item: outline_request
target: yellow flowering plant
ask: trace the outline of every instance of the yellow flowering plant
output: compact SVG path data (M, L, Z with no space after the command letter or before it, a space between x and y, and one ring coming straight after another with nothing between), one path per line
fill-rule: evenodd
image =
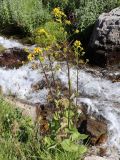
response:
M79 57L82 56L83 56L84 52L84 50L80 41L79 40L75 40L77 41L74 41L73 45L73 49L74 51L75 57L77 68L77 81L76 85L77 83L76 90L76 107L77 105L77 98L79 94L78 87L78 86L79 80L78 82L79 78L78 79L79 75L78 71L80 70L78 70L79 66Z
M55 8L54 8L52 12L54 17L55 17L56 21L60 22L61 23L62 23L62 19L65 19L66 17L65 13L62 11L61 11L59 7Z
M71 97L75 97L72 93L71 83L70 66L69 58L70 48L71 45L73 43L73 48L75 55L76 62L77 66L77 87L76 96L77 98L78 90L78 73L79 55L83 52L83 48L81 43L78 39L74 42L74 44L73 41L68 44L68 34L65 30L65 27L71 25L71 23L67 18L63 11L60 10L60 8L54 8L53 13L54 16L56 20L55 23L60 24L60 28L62 32L64 35L64 39L61 46L58 44L54 44L50 36L54 36L45 28L41 28L37 29L35 33L37 38L41 40L44 45L41 46L43 48L38 47L34 48L34 51L28 55L28 59L31 60L35 59L39 59L42 70L42 71L44 75L49 92L48 101L53 104L56 108L57 110L53 113L53 117L51 121L49 122L47 127L50 131L51 134L45 137L45 142L50 148L53 144L50 142L54 142L56 149L58 145L65 151L77 153L79 149L81 152L80 145L76 143L80 139L80 135L75 127L76 123L73 122L78 118L77 115L77 108L73 103L73 98ZM67 78L68 76L68 95L66 99L66 100L62 98L63 94L61 90L60 89L60 84L56 81L54 73L55 73L55 70L53 66L54 54L56 55L62 52L63 52L63 55L66 60L67 69L68 73ZM49 66L51 74L51 77L50 79L49 79L44 61L45 59L44 55L46 56L47 60L49 63L48 67ZM86 152L86 148L84 146L84 152ZM48 25L52 28L54 26L52 25ZM52 79L53 84L52 82L51 84L51 79ZM64 137L61 136L61 132L62 134ZM56 88L51 88L54 86ZM76 149L75 148L74 150L75 146L77 146ZM76 100L76 104L77 106L77 102ZM78 33L78 31L75 32ZM58 68L59 70L59 65Z
M30 61L34 60L35 56L33 53L29 53L28 58L29 62Z
M65 24L67 25L71 25L71 21L69 20L65 20Z
M47 47L45 46L52 45L54 42L55 44L56 39L55 36L46 31L44 28L39 28L35 30L33 34L34 42L42 47Z
M75 31L75 34L78 34L80 32L77 28Z

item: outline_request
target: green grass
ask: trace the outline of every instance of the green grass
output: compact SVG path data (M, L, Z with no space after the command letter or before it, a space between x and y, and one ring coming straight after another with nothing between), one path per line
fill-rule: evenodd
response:
M35 127L35 125L31 120L29 117L25 117L23 116L21 111L11 105L3 100L4 99L0 98L0 160L79 160L81 159L79 155L75 153L62 150L60 148L52 149L51 150L47 148L43 142L38 132L38 127Z
M0 160L12 160L21 159L19 160L28 159L32 159L30 158L33 154L34 157L34 153L32 153L32 150L31 145L34 145L31 143L35 142L34 139L33 123L32 122L29 117L23 117L21 112L17 109L12 106L6 102L1 98L0 101Z
M31 33L34 29L44 23L48 20L50 19L50 15L47 9L44 8L42 4L42 0L8 0L2 0L4 1L0 1L0 17L1 27L7 27L8 30L9 26L14 25L17 27L21 28L26 32L27 32Z

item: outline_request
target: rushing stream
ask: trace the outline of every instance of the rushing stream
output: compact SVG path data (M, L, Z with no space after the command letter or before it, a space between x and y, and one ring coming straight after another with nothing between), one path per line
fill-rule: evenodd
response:
M110 80L101 76L101 72L96 70L97 69L92 69L92 73L89 68L85 67L84 69L79 69L79 86L80 98L78 98L78 103L86 104L88 107L88 113L90 114L94 114L100 116L100 115L106 119L108 123L108 139L107 146L108 146L113 149L118 150L118 154L117 152L118 157L120 157L119 153L120 151L120 82L116 82L114 83ZM31 63L26 64L21 67L17 69L10 69L0 68L0 85L2 88L2 92L7 95L14 95L18 98L27 101L25 102L36 103L46 103L46 97L48 93L48 89L44 87L43 89L37 91L33 91L31 87L31 86L39 81L43 81L44 77L40 68L38 69L34 69L34 71L31 67L32 65L32 61ZM67 67L65 63L65 62L54 62L53 66L54 64L60 63L61 67L56 73L56 78L61 80L62 84L63 83L66 87L68 83L67 76ZM6 48L11 48L15 47L22 48L27 47L14 40L9 40L2 37L0 37L0 45L4 46ZM70 72L72 85L73 89L76 89L76 69L75 67L71 67ZM111 73L111 74L116 75L120 74L119 70L115 73ZM94 74L97 72L99 74ZM38 63L40 62L35 62Z

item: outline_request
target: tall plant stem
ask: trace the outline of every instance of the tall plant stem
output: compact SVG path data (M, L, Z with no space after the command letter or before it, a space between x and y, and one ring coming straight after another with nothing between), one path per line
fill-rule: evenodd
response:
M68 59L68 55L66 60L67 62L68 76L68 81L69 95L69 102L68 115L68 130L70 127L70 117L71 103L71 86L70 73L70 68Z
M48 57L50 64L50 68L52 73L52 77L54 85L56 88L55 78L52 65L51 56L49 54Z
M76 107L77 105L78 92L79 88L78 90L79 79L79 75L78 64L79 63L78 60L78 53L76 59L77 57L77 82L76 95Z
M45 76L46 82L48 87L53 100L54 100L54 97L52 92L51 87L49 83L49 81L45 70L44 69L43 65L40 59L40 62L44 76Z

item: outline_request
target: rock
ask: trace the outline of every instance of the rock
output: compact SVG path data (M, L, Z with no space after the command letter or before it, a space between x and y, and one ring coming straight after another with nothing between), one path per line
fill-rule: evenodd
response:
M47 86L46 82L43 80L40 81L35 84L31 84L33 85L31 86L33 91L37 91L42 89Z
M23 65L23 62L26 61L27 61L28 52L27 54L23 49L13 48L11 49L10 49L3 51L0 55L0 67L13 68L17 68L22 65Z
M109 158L105 158L97 156L88 156L87 158L86 156L84 160L111 160Z
M90 53L89 55L92 61L97 64L103 66L110 65L118 63L120 63L120 7L113 9L112 11L108 13L104 13L100 15L96 23L96 25L92 34L89 45L90 47Z
M107 152L107 148L103 147L100 147L99 150L99 155L103 157L104 156L106 156Z
M80 116L80 119L78 123L78 128L79 132L85 134L89 135L90 140L90 144L95 145L104 144L107 140L107 126L105 122L89 116L87 116L83 114L84 115Z

